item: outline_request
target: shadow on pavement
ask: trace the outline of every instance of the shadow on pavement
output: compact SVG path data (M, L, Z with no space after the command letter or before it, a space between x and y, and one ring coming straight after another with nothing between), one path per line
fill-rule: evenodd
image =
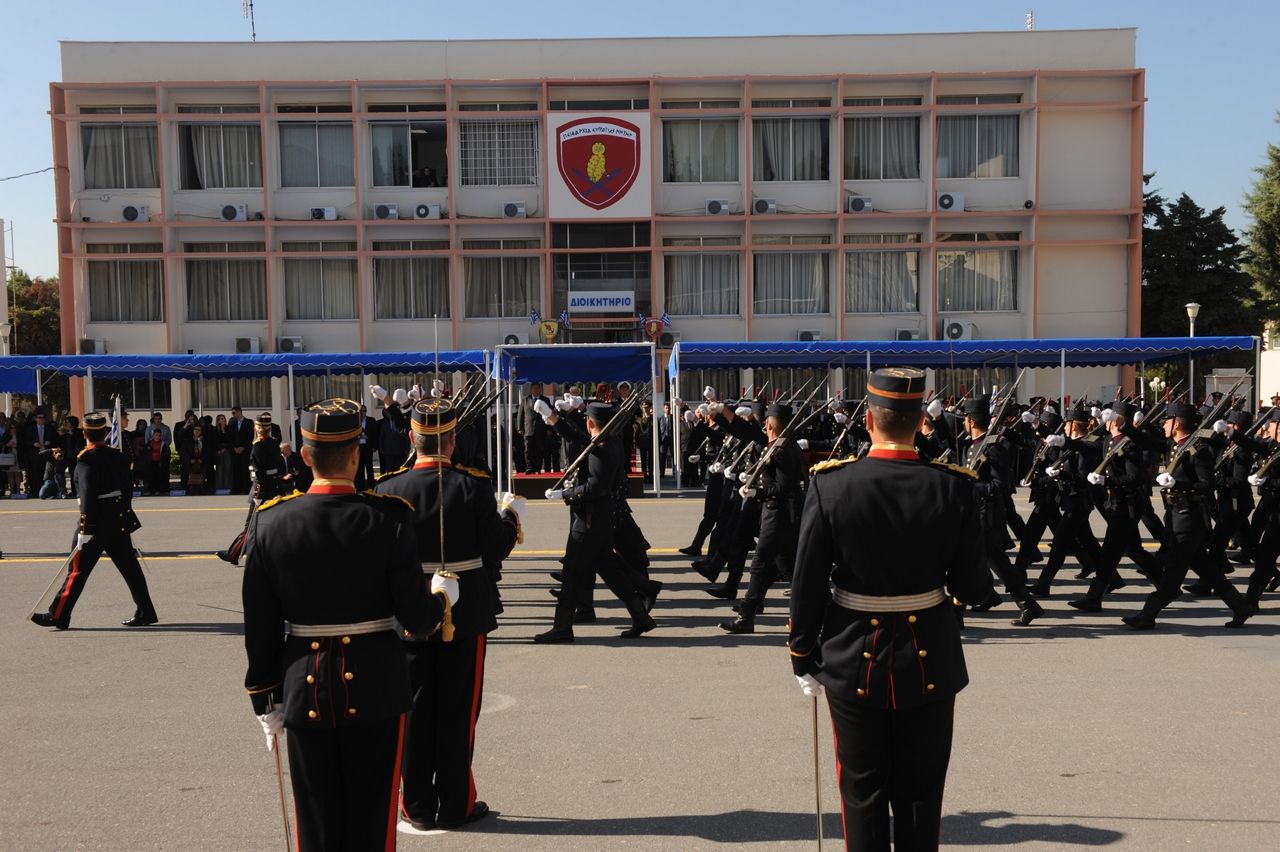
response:
M67 634L84 633L123 633L136 634L157 633L161 634L178 633L212 635L243 635L243 622L173 623L161 622L144 628L130 628L118 625L107 627L79 627L73 624Z
M997 820L1027 819L1027 816L998 811L994 812L964 812L943 816L941 834L944 845L978 846L985 847L1041 842L1058 845L1103 846L1118 842L1125 837L1123 832L1071 823L1031 823L1019 822L991 827L985 823ZM1050 816L1039 818L1068 819Z

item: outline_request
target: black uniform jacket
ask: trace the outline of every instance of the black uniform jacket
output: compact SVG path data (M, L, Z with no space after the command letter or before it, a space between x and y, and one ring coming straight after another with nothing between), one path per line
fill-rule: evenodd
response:
M442 621L442 600L430 594L420 565L412 507L401 498L372 493L318 493L324 486L313 486L313 491L265 502L254 514L250 529L242 591L248 666L245 682L257 714L265 713L268 702L283 702L287 727L335 727L368 719L383 719L404 713L410 707L410 688L405 651L394 629L346 636L337 630L331 638L286 636L285 621L302 625L350 624L394 617L413 632L429 633Z
M499 514L490 478L481 471L452 465L436 459L419 459L414 468L407 468L380 477L375 488L377 492L402 497L415 507L414 520L417 543L417 558L425 574L430 575L440 562L441 532L439 488L444 487L444 555L446 564L482 559L483 567L459 572L460 600L452 609L453 624L458 632L472 637L496 629L496 573L515 545L519 521L510 511Z
M802 515L791 600L790 648L795 674L814 673L835 696L882 709L909 708L954 695L968 683L957 618L950 598L935 606L914 612L888 613L848 609L832 600L829 584L856 594L876 596L913 595L944 587L963 603L979 603L992 592L991 574L984 565L973 474L957 467L916 460L878 457L873 453L861 461L828 462L815 466Z
M797 443L790 439L784 439L777 447L762 468L757 497L764 502L767 508L784 510L784 516L791 520L788 510L790 502L800 499L803 473L802 454Z
M131 509L132 492L132 480L128 462L121 452L102 444L94 444L78 453L75 476L80 511L79 534L111 536L132 532L140 527Z
M272 499L284 493L281 477L287 472L284 460L280 450L280 442L272 437L255 439L250 452L250 460L253 467L256 486L255 496L262 500Z

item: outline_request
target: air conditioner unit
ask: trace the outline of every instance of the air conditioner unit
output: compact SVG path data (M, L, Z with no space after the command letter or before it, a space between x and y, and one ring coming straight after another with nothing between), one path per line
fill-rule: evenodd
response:
M896 328L894 335L894 339L900 341L919 340L921 337L920 331L915 328Z
M528 335L512 333L505 335L501 345L508 346L522 345L531 342L536 342L530 340Z
M729 206L729 201L726 199L709 199L705 201L705 211L706 215L727 215L730 213Z
M258 337L235 338L235 352L238 354L257 354L261 353L261 339Z
M657 342L658 347L664 349L671 349L680 339L680 331L664 330L660 335Z
M952 319L943 318L941 322L942 328L942 338L949 341L962 340L971 340L976 339L976 328L975 323Z
M415 208L415 218L422 219L440 219L442 215L442 209L440 204L423 204L418 204Z
M938 192L936 198L936 207L939 211L946 212L957 212L965 210L965 199L963 194L952 192Z
M396 220L400 218L399 213L399 206L395 203L379 203L371 206L371 218L379 220Z
M845 200L845 209L847 213L856 213L871 212L873 209L873 202L871 197L856 195L848 195Z
M242 204L238 205L233 205L229 204L223 206L220 211L221 219L225 221L247 221L248 217L247 205Z
M753 213L760 215L777 214L777 203L776 199L768 198L758 198L753 203Z
M129 222L149 221L149 208L144 205L124 205L121 210L121 216L124 221Z
M310 210L310 220L335 220L338 218L336 208L332 207L312 207Z
M277 344L276 351L282 353L300 353L305 351L303 337L299 336L281 336L277 338Z
M797 333L797 340L803 342L812 342L821 341L823 338L823 333L819 330L799 330Z
M86 355L98 355L107 354L107 348L106 341L102 339L97 339L83 338L79 340L79 354Z
M502 203L501 212L503 218L527 218L526 204L523 202L510 201Z

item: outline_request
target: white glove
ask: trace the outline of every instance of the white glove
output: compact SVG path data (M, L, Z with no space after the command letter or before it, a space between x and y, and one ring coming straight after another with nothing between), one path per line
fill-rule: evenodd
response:
M1057 414L1056 407L1050 405L1046 405L1043 410L1046 413Z
M693 464L696 464L700 462L700 455L695 454L688 457L688 461Z
M539 398L534 400L533 404L533 408L536 413L544 419L552 415L553 412L551 406L544 400Z
M1220 419L1215 421L1212 428L1215 433L1224 434L1229 430L1229 424L1224 420Z
M724 409L724 405L717 402L708 403L708 414L712 416L720 414Z
M752 413L752 407L743 405L736 408L735 411L735 415L739 417L749 417Z
M732 467L723 469L724 478L731 480L736 480L737 476L737 473Z
M1159 486L1163 488L1168 488L1174 485L1175 481L1171 474L1167 472L1162 472L1156 476L1156 481Z
M693 412L686 410L683 415L683 419L687 424L691 425L695 423L696 418Z
M1050 447L1060 448L1065 446L1066 440L1064 435L1055 433L1050 435L1045 438L1045 444Z
M751 499L758 493L756 488L744 485L739 488L739 494L744 499Z
M1105 478L1103 474L1091 472L1086 477L1088 482L1092 485L1099 486L1104 484Z
M837 424L844 425L848 420L848 416L842 412L839 412L834 415L834 418Z
M370 393L377 401L385 401L388 395L388 391L379 385L374 384L369 386Z
M393 401L402 406L403 406L409 401L409 394L402 388L398 388L393 392L392 397Z
M833 413L840 410L841 406L840 401L833 399L828 403L828 407Z
M1116 414L1112 409L1102 409L1100 412L1100 419L1102 424L1109 424L1118 418Z
M1132 418L1133 425L1137 426L1141 424L1144 420L1146 415L1141 410L1137 410L1134 414Z
M807 697L817 697L823 694L824 690L822 684L811 675L795 676L803 694Z
M545 498L549 500L558 500L563 499L564 493L564 489L548 489L545 493Z
M746 483L749 478L749 474L745 471L738 474L737 478L739 482Z
M459 581L454 578L448 578L438 574L433 574L430 585L430 590L433 595L443 590L451 604L455 604L459 601L460 594Z
M266 746L268 751L274 751L275 738L284 734L285 730L282 711L274 707L265 714L257 716L266 739Z
M510 511L518 517L516 518L522 518L526 511L527 505L526 499L510 492L505 492L500 495L499 502L500 509Z
M796 441L798 447L803 451L807 451L809 448L809 440L805 438L801 438Z
M715 389L710 386L705 386L703 393L703 398L709 402L713 401L715 399L716 393Z
M432 395L434 396L440 396L443 391L445 386L443 381L439 379L435 379L432 383L433 390L439 392Z
M1248 475L1248 483L1252 486L1258 487L1262 485L1267 481L1267 477L1260 477L1255 474Z
M560 412L567 411L572 409L572 401L565 399L557 399L554 403L555 410Z
M408 391L409 399L416 402L423 398L423 390L421 384L416 384Z
M1045 475L1051 478L1055 479L1059 477L1061 473L1061 468L1054 466L1052 466L1045 469Z
M81 533L77 535L77 548L82 548L86 545L93 539L93 535Z
M1020 416L1021 421L1026 424L1034 424L1037 418L1031 411L1025 411Z
M1095 406L1090 409L1091 416L1095 419L1098 419L1102 414L1102 410Z
M584 402L583 397L575 395L572 399L574 409L580 409L584 407Z
M704 417L709 415L710 411L709 407L707 403L703 403L698 406L696 414L699 416L703 416Z
M937 419L943 412L943 405L942 401L938 399L935 399L930 402L926 409L928 416L932 419Z

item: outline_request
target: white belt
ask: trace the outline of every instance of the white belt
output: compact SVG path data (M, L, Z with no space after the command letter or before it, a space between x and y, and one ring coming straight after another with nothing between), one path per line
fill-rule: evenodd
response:
M381 619L347 624L332 624L310 625L296 624L286 621L286 629L291 636L305 638L335 637L376 633L395 629L395 623L393 618L389 617Z
M833 591L833 596L836 603L845 608L858 611L879 613L907 612L930 608L943 602L947 595L941 587L920 594L895 596L873 596L852 593L837 587Z
M271 469L269 470L262 471L263 474L268 475L274 475L278 473L278 469Z
M421 563L421 566L425 573L432 574L442 571L446 571L456 573L460 573L477 569L482 567L482 558L477 558L455 562L446 563L428 562Z
M98 495L98 499L106 499L117 498L121 497L122 492L119 490L114 491Z

